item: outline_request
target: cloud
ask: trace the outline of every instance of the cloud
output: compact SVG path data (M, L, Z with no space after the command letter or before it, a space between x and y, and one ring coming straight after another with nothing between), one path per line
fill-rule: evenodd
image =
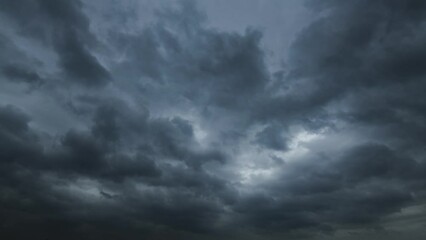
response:
M288 139L286 139L283 135L282 131L282 126L273 125L269 125L264 129L256 135L256 140L258 144L264 146L264 147L276 150L287 150L288 148L287 143Z
M267 239L328 237L338 239L340 231L384 228L384 232L396 229L386 219L424 201L426 168L424 155L425 117L423 50L425 18L422 1L308 1L306 5L317 17L296 35L281 66L271 66L269 52L261 39L269 32L249 27L236 33L211 27L207 15L192 1L178 1L153 11L151 20L137 15L137 3L124 1L114 5L113 18L101 6L110 2L58 1L4 1L0 14L3 22L0 38L1 101L0 112L0 193L1 235L5 238L116 239L136 239L144 236L154 239ZM22 83L38 87L29 92L22 88ZM118 28L115 17L127 19ZM145 8L153 3L140 2ZM281 54L278 49L273 49L274 55Z
M60 1L16 1L13 3L3 3L6 7L2 9L2 13L14 22L16 28L23 36L39 40L55 51L59 59L59 63L67 78L78 83L88 86L101 86L106 84L110 78L108 71L101 65L96 57L88 50L99 43L89 29L89 20L82 11L82 3L79 1L72 2Z
M40 77L38 73L29 69L25 69L24 67L15 65L11 65L3 67L2 71L4 76L12 81L25 82L25 83L34 84L38 84L42 83L43 79Z
M422 174L425 168L424 164L420 165L412 159L402 157L385 146L370 143L351 148L337 156L320 159L307 159L300 163L291 165L282 170L279 178L266 184L263 188L267 188L269 194L255 194L245 199L241 205L237 207L237 211L247 216L248 223L254 228L266 229L274 233L279 229L316 228L320 230L332 226L348 224L364 224L378 221L383 216L399 210L413 200L412 187L419 181L424 181Z

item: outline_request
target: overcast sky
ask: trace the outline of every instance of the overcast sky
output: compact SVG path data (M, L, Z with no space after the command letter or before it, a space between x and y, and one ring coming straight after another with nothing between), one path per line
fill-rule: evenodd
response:
M365 239L379 240L422 239L426 234L426 141L426 0L307 0L205 0L201 1L107 0L0 0L0 239L58 239L107 240L111 239L196 240L276 240L280 239L345 240Z

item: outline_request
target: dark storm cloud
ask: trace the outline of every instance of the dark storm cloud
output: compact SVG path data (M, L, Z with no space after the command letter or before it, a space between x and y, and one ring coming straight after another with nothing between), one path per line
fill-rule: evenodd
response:
M314 30L307 29L295 46L294 59L300 61L295 69L295 74L304 77L312 77L312 84L319 85L316 91L319 96L327 94L323 99L328 102L339 100L347 102L346 108L341 110L342 115L349 118L353 124L361 125L374 128L387 138L391 138L403 145L409 144L413 148L418 148L424 141L422 134L425 129L420 123L424 117L424 101L420 92L426 87L422 70L424 48L422 43L426 36L421 30L426 16L416 9L423 7L420 1L390 2L385 4L379 2L369 3L361 1L354 4L336 4L338 12L320 20L311 26ZM325 29L335 29L332 31L325 31ZM299 50L307 51L305 54ZM367 11L365 6L369 6Z
M288 66L287 84L283 86L284 90L291 89L287 95L272 98L266 101L257 116L263 121L281 118L283 122L304 124L305 128L328 126L333 122L343 121L363 130L363 134L381 143L368 144L343 151L338 160L328 161L329 156L324 152L322 157L299 168L284 171L283 179L272 185L271 196L256 196L247 199L247 206L237 209L248 216L249 222L255 226L272 230L320 227L324 225L353 224L375 222L385 215L397 211L413 200L414 192L423 193L424 175L425 163L423 147L424 143L424 101L421 93L426 87L422 69L425 36L422 30L426 16L416 9L424 7L421 1L387 2L372 1L341 2L323 1L323 7L330 11L301 32L291 48ZM264 207L251 212L254 205ZM276 135L275 130L269 139Z
M35 0L27 1L3 1L0 3L3 7L1 12L15 22L16 28L23 36L33 38L41 41L48 46L53 47L59 58L59 63L66 75L73 81L89 86L102 86L109 80L109 72L102 66L94 55L90 52L89 47L93 47L98 43L95 36L89 31L89 20L82 11L82 3L79 1L41 1Z
M80 83L84 84L88 86L100 86L104 85L108 81L110 77L108 72L98 61L90 52L85 45L76 35L78 35L74 33L67 33L60 36L56 36L62 40L57 40L56 47L56 51L60 57L60 63L67 74L69 74L72 79Z
M24 68L26 67L15 65L11 65L3 67L2 72L5 77L12 81L23 82L31 84L39 84L43 81L39 74L32 70Z
M18 198L26 195L35 206L26 206L20 203L12 204L13 211L6 214L7 219L15 219L17 209L23 208L30 212L16 218L17 225L8 226L6 234L17 235L21 225L35 236L63 237L65 233L71 238L81 234L98 239L110 236L110 229L123 239L133 239L139 234L147 234L153 237L186 238L200 234L216 236L223 227L221 221L225 214L224 205L234 203L238 195L228 183L205 168L205 163L224 164L229 160L227 154L214 146L208 148L199 146L191 121L176 116L168 118L151 117L148 110L140 108L137 113L123 102L104 97L89 97L70 100L73 111L92 120L88 130L69 130L57 139L46 138L27 126L28 118L24 123L26 134L35 138L27 141L15 151L8 153L6 164L3 169L9 171L9 180L23 185L15 194ZM117 48L127 46L126 60L118 66L116 77L140 82L140 77L149 77L161 89L150 88L146 89L146 101L157 101L157 94L172 102L182 96L202 108L207 104L227 108L239 107L266 82L267 76L259 43L261 34L253 30L247 31L245 35L222 32L204 27L202 16L189 1L176 10L170 9L159 12L159 23L135 35L111 33ZM89 31L88 20L81 11L79 2L34 2L12 5L2 11L14 19L22 35L41 41L54 49L59 57L59 64L69 77L87 85L98 85L100 79L106 79L107 75L87 49L96 45L96 39ZM88 214L72 214L68 212L86 206L87 202L75 201L72 192L61 190L75 185L79 179L90 179L102 187L94 201L102 203L95 208L89 207ZM30 182L40 184L40 198L25 188L34 186ZM21 171L35 173L35 179L17 177ZM14 145L15 138L5 138L3 146ZM53 207L47 216L38 205ZM53 227L51 221L58 223L55 231L46 231L46 227ZM64 204L52 202L48 195L55 196ZM33 221L30 214L38 214L41 220ZM52 146L39 147L45 142L54 142ZM201 92L196 89L206 86L209 91ZM30 24L32 18L39 19L37 24ZM23 13L32 7L34 11ZM31 225L41 226L40 230L35 228ZM44 180L50 177L57 180Z
M103 8L91 8L79 1L0 1L5 30L0 36L0 47L3 53L0 57L1 82L5 87L0 96L5 103L0 106L0 215L0 235L9 239L33 238L88 239L138 239L142 236L152 239L216 239L312 237L350 228L364 229L380 227L388 216L425 200L426 169L424 145L426 135L424 50L426 18L423 1L312 1L307 4L319 16L295 38L284 67L274 73L269 69L267 52L263 48L261 31L249 28L241 32L227 32L209 27L208 18L192 1L180 1L176 6L158 9L152 22L129 28L121 20L122 28L113 25L114 17L97 16ZM15 82L45 86L25 94ZM46 57L61 68L59 72L45 62ZM113 11L125 15L125 2ZM82 84L88 88L65 84L62 79ZM46 54L43 50L53 51L57 58ZM139 24L136 14L128 18Z
M19 162L25 160L29 158L34 158L36 159L40 157L40 146L33 140L36 140L36 136L32 134L28 130L28 117L24 114L18 109L12 106L2 106L0 109L0 129L1 131L0 136L1 142L0 146L1 150L1 158L4 164L10 164L15 162Z
M2 53L0 57L0 68L1 76L7 80L13 82L21 82L30 84L34 85L38 85L43 82L43 78L36 70L34 66L40 65L36 59L30 57L23 51L16 46L11 39L6 36L1 34L0 37L0 49Z
M412 1L405 1L401 3L394 1L388 3L363 1L340 3L328 1L322 1L322 7L329 9L331 13L319 19L302 31L290 50L290 55L288 63L288 81L282 88L290 89L288 95L277 97L264 103L258 115L261 119L280 118L290 122L294 115L298 120L317 121L320 125L323 115L314 115L325 111L321 110L332 102L339 101L351 94L355 94L355 101L362 101L374 104L383 104L384 100L378 102L364 99L377 94L378 99L383 97L397 104L404 102L410 102L411 97L403 96L405 91L416 94L417 90L424 88L422 67L423 61L419 61L424 51L422 44L424 33L420 31L424 18L420 12L413 13L413 6L423 7L420 2ZM383 111L393 112L394 105L381 106ZM416 103L423 100L416 98ZM361 91L368 91L368 95ZM389 94L397 91L397 94Z
M284 150L288 149L287 142L289 141L283 135L283 127L278 125L269 125L264 129L256 135L256 140L258 144L264 146L264 147L276 150Z
M236 211L246 216L244 223L249 224L254 228L259 228L264 231L275 232L279 229L285 229L316 228L321 231L326 229L330 230L331 226L348 224L353 225L375 223L383 216L399 210L403 206L410 203L414 197L412 191L420 190L415 187L418 182L424 182L424 175L425 167L424 163L420 164L408 157L400 156L385 146L371 143L355 147L344 152L339 156L320 159L310 159L305 162L290 166L282 172L281 178L267 185L271 195L255 195L244 199L240 205L236 207Z
M126 111L110 105L101 105L95 112L93 119L93 125L90 131L82 131L70 130L61 138L59 145L46 153L45 160L39 162L39 167L43 169L93 177L102 177L113 180L122 180L128 177L158 177L161 173L154 161L160 159L168 159L180 161L187 167L194 168L194 171L201 171L200 166L211 161L225 162L226 158L225 154L216 149L198 150L194 145L193 130L189 122L179 118L167 119L152 119L142 115L134 125L129 124L132 116L125 115ZM180 180L171 180L178 184ZM132 137L138 138L136 142ZM196 184L202 184L203 180ZM30 164L38 164L34 162Z
M207 161L217 159L209 153L192 153L186 149L185 156L173 155L175 150L164 150L164 148L175 148L173 140L167 138L175 138L180 141L191 135L191 129L186 122L177 119L161 121L152 124L160 124L159 133L154 132L140 135L142 137L159 138L163 141L152 142L148 149L141 147L135 155L118 152L118 145L108 147L103 135L81 132L71 131L66 134L55 148L43 150L40 144L41 139L28 125L30 119L19 110L11 106L4 106L0 110L2 173L2 200L10 210L2 209L6 220L15 221L17 225L9 225L4 233L15 235L22 226L38 236L47 236L58 237L66 231L70 231L71 236L77 236L80 228L88 224L94 228L86 230L87 234L101 237L108 232L109 220L99 221L98 217L99 211L111 211L106 215L100 215L109 218L114 217L116 222L113 228L123 234L125 230L124 225L133 225L135 221L140 221L146 227L130 227L131 231L150 232L149 225L156 224L164 226L172 231L178 230L203 233L212 231L210 227L222 211L216 197L220 201L221 195L229 196L223 181L199 169L172 166L167 164L159 166L152 160L164 156L178 158L193 154L191 161ZM108 190L99 192L100 196L104 197L109 201L114 201L114 206L122 210L113 210L109 204L91 209L89 216L67 213L85 205L82 203L74 202L72 193L58 191L55 187L67 187L69 179L77 180L85 177L103 183ZM134 188L141 184L156 187L143 193ZM52 232L45 228L52 226L54 220L61 228ZM95 121L104 110L100 110L95 118L94 129L98 129L97 124L103 124ZM10 203L16 198L22 198L27 200ZM40 220L33 220L31 215L38 215ZM56 182L50 182L49 176L54 176ZM172 132L161 133L163 127ZM127 239L134 239L134 235L128 236L122 235ZM33 192L33 188L39 189L37 194ZM34 224L42 229L32 228ZM19 216L18 211L26 211ZM115 194L108 194L112 190Z
M424 63L415 60L420 58L424 51L420 43L425 36L422 32L414 33L416 28L421 28L425 16L418 15L414 21L412 14L412 6L421 4L417 1L407 1L403 3L392 1L388 3L359 1L355 3L336 3L331 10L332 14L319 20L303 31L294 45L290 58L291 74L293 78L308 78L313 90L313 95L320 95L324 101L334 100L349 91L357 94L361 89L381 90L374 88L391 88L395 86L402 87L409 87L410 81L419 86L423 86L422 76L425 74L417 70ZM370 6L366 10L365 6Z
M203 17L191 4L187 3L176 9L167 9L158 13L160 19L158 23L136 35L125 33L112 36L118 46L124 46L128 58L121 64L120 69L130 70L139 81L142 75L153 80L153 86L147 85L143 86L147 94L156 94L156 91L167 91L169 96L163 96L167 100L176 101L176 97L183 98L195 103L198 107L215 106L226 108L242 108L252 101L264 87L268 79L268 75L263 58L263 52L259 45L261 34L258 30L247 29L243 35L206 28ZM201 87L206 87L210 91L196 91Z

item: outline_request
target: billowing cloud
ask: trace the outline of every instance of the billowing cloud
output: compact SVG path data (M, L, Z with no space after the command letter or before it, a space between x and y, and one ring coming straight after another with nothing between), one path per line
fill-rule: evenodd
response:
M426 177L425 141L426 131L424 51L426 15L424 1L340 1L328 0L291 3L289 10L277 3L241 2L242 12L279 6L289 14L297 9L310 21L300 24L298 34L292 33L292 44L284 51L271 43L273 24L258 28L247 25L233 31L219 24L228 21L209 22L212 5L190 1L157 2L149 1L1 1L0 50L0 203L0 236L9 239L141 239L267 239L298 238L315 239L345 239L374 235L375 239L388 239L391 232L395 240L423 234Z

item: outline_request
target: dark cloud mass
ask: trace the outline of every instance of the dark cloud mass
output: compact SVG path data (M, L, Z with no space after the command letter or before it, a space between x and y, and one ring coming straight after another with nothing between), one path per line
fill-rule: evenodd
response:
M0 238L6 239L269 239L420 239L425 236L426 202L426 65L426 3L420 0L358 1L321 0L317 1L233 1L215 6L203 1L134 1L0 0L0 217ZM233 30L228 26L238 26L234 20L247 14L255 19L269 19L277 9L282 9L274 23L268 20L257 26L246 23ZM290 31L280 39L276 22L292 21L295 12L307 20L303 24L293 19L297 31ZM219 10L228 4L240 6L231 18ZM284 49L276 42L293 42Z
M6 0L0 3L4 7L2 13L13 22L13 26L19 33L28 38L32 38L52 47L58 55L58 63L65 74L64 78L69 78L73 81L90 86L95 86L104 84L109 77L109 73L90 52L88 49L89 46L93 47L98 44L95 36L90 32L89 25L89 19L82 11L82 3L79 1L29 0L10 1Z

